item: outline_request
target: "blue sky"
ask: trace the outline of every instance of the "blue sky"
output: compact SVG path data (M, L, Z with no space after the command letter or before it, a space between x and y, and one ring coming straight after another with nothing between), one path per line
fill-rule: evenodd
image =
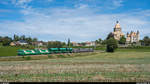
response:
M69 38L73 41L79 42L84 41L93 41L99 38L105 39L108 33L112 32L116 22L116 20L119 20L122 30L124 34L131 31L131 30L135 31L139 30L140 32L140 36L141 40L145 35L150 36L150 0L0 0L0 36L9 36L13 37L14 34L30 36L32 37L36 37L40 40L48 41L51 40L67 41L68 37Z

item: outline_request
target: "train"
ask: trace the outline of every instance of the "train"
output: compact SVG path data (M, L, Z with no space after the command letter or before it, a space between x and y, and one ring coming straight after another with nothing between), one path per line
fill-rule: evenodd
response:
M47 49L37 49L27 50L21 49L17 51L18 56L32 55L44 55L51 54L64 53L74 53L87 52L94 52L94 49L92 48L49 48Z

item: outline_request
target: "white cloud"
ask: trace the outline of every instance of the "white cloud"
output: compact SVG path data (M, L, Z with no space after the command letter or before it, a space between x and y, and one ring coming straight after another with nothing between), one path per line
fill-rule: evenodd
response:
M123 0L111 0L114 2L112 4L116 7L124 6L123 5Z
M126 34L126 32L130 32L132 30L140 30L140 32L141 36L150 34L149 29L150 24L149 21L145 18L149 17L149 10L146 10L147 12L140 11L136 12L125 13L115 14L105 14L97 13L98 10L102 10L103 9L98 9L96 8L92 9L88 6L90 5L83 4L79 4L74 8L42 8L34 9L26 4L32 1L33 0L20 0L20 2L17 0L13 0L15 4L18 4L18 6L23 6L24 10L21 10L21 13L25 15L24 17L24 21L20 22L16 21L11 21L1 22L0 24L1 32L3 32L2 35L10 35L17 34L21 35L24 34L28 36L38 37L41 40L59 40L63 41L68 38L71 38L72 41L88 41L95 40L99 38L105 38L109 32L112 32L116 20L119 20L124 34ZM114 4L113 7L117 7L122 6L122 0L113 0ZM118 1L119 2L116 2L114 1Z
M29 3L33 0L12 0L12 4L13 4L20 7L25 8L29 7L28 6L28 2Z
M141 34L141 36L149 33L148 28L150 26L148 21L143 19L147 18L147 16L145 17L141 17L142 14L138 16L133 16L131 12L131 14L127 13L119 14L95 14L95 10L90 10L92 9L85 7L87 8L79 8L71 9L65 8L45 9L39 10L30 8L26 9L25 9L21 12L25 15L24 20L24 22L20 22L14 21L4 22L0 23L1 31L5 32L5 34L6 36L9 30L9 34L13 34L16 33L20 35L23 34L32 36L37 37L42 40L60 40L62 41L68 38L71 38L72 41L88 41L95 40L99 38L103 38L104 39L107 35L108 33L113 31L113 28L115 24L116 18L119 18L119 20L123 31L126 35L126 32L130 32L132 30L140 30Z
M75 7L78 6L82 5L80 6L82 7L83 6L87 6L88 4L89 7L93 7L103 9L107 10L105 9L114 9L118 8L122 6L124 6L123 3L125 0L69 0L75 3Z

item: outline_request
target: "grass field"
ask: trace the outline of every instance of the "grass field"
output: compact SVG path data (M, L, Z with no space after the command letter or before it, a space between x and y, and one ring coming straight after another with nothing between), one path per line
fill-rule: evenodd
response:
M7 46L3 47L5 46L0 46L0 57L3 56L17 56L17 50L21 49L25 49L25 48L19 47L14 47L16 46L12 47L11 46ZM27 49L28 48L26 48L26 49Z
M0 46L0 56L16 56L17 54L16 50L17 51L18 49L22 49L18 47L6 47Z
M62 55L64 56L66 57L61 58L56 58L60 56L61 56L61 55L49 56L44 56L48 58L47 59L35 60L13 61L9 61L5 60L0 62L0 82L51 82L100 82L146 82L150 81L150 52L144 50L139 52L128 50L120 51L122 50L117 50L117 52L113 53L100 52L90 53L84 53L72 54ZM31 59L35 59L34 57L32 58L31 56Z

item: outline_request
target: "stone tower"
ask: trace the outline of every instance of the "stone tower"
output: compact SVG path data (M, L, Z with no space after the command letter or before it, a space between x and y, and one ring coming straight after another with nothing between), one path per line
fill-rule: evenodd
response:
M122 33L122 30L120 26L119 21L117 21L115 27L114 28L114 32L113 33L114 37L116 40L120 40L121 37L125 35Z

